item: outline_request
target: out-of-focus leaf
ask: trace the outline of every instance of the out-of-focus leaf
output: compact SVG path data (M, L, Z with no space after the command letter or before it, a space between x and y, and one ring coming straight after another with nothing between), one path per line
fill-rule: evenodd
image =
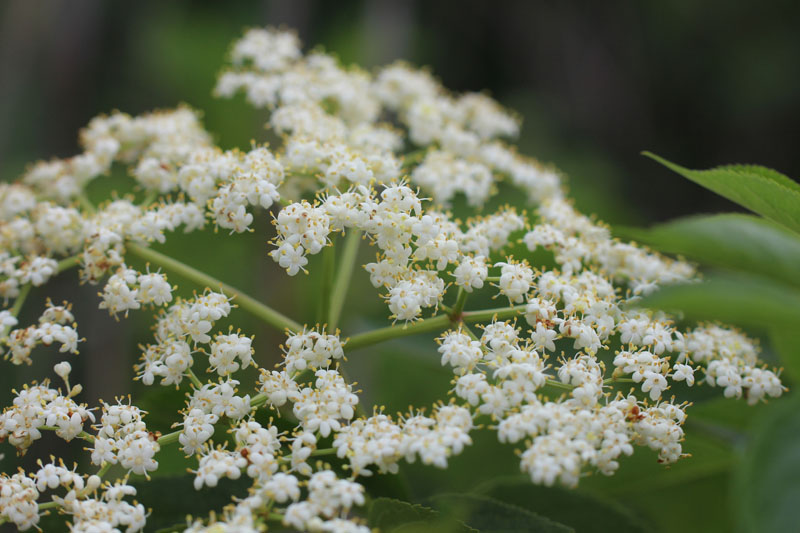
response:
M647 229L631 228L618 228L614 232L623 237L639 241L663 252L685 255L693 260L714 266L760 274L775 280L779 280L800 287L800 238L780 226L760 217L741 214L721 214L715 215L686 217Z
M461 491L467 492L484 483L499 476L512 476L519 473L519 458L511 446L499 443L496 432L488 428L471 430L472 445L466 447L460 454L448 458L448 469L441 469L422 464L419 460L412 464L402 464L400 472L408 478L412 493L416 499L423 499L445 489L456 487Z
M800 445L800 396L776 403L755 429L752 440L746 449L735 478L736 508L739 514L739 522L744 530L762 533L796 531L800 520Z
M668 286L649 296L642 299L637 305L644 307L657 308L675 312L682 312L688 320L719 320L739 325L766 328L777 326L795 328L800 322L800 291L766 279L753 276L716 274L700 283Z
M234 497L241 498L247 496L247 489L252 483L251 479L244 477L238 480L221 479L217 487L205 487L200 491L195 490L193 485L194 475L187 474L182 476L167 476L152 480L136 479L128 482L137 489L136 499L152 512L147 521L147 530L152 531L173 526L180 523L186 523L186 516L189 512L193 517L205 518L211 510L218 512L225 506L233 502Z
M717 391L718 397L695 403L686 411L689 415L688 421L690 425L695 421L706 424L714 424L733 431L746 432L753 422L764 414L769 408L769 404L763 403L750 406L742 399L732 399L723 397L719 389L711 389Z
M438 511L425 506L394 499L382 497L373 499L369 507L367 519L370 528L379 528L382 533L405 531L441 531L445 533L468 533L473 530L457 520L444 516Z
M442 494L431 498L432 503L445 514L462 520L469 526L482 532L499 532L565 533L574 532L574 529L528 510L490 497L473 494Z
M681 175L754 212L783 225L796 233L800 233L800 185L784 175L768 168L754 165L729 165L706 170L691 170L666 160L650 152L643 152L644 155L653 159Z
M653 531L664 533L684 533L691 532L714 533L730 533L736 530L736 518L728 503L730 499L730 475L727 471L717 473L664 489L628 493L621 503L642 513Z
M727 471L734 461L733 451L729 443L687 424L685 428L686 437L682 445L684 453L691 454L670 465L658 463L657 453L644 447L636 447L632 456L619 458L620 468L611 477L600 474L592 475L580 481L580 489L604 497L612 496L623 501L633 494L649 491L662 491L672 487L679 487L697 480ZM692 416L691 406L687 411L690 421ZM748 406L741 402L738 407L744 409Z
M772 327L769 331L769 337L771 346L779 356L785 369L795 383L800 382L800 330L786 327Z
M493 499L525 509L570 527L581 533L585 533L614 531L618 533L640 533L648 530L645 525L619 504L591 495L572 490L568 490L557 487L549 487L537 486L526 480L498 480L483 486L481 492Z

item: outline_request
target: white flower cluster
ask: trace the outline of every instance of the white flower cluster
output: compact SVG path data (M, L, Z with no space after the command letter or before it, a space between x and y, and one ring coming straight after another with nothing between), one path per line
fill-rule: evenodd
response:
M103 404L101 418L91 451L91 459L94 464L100 465L104 463L115 464L119 463L122 467L133 473L147 476L149 472L156 470L159 462L154 458L160 447L154 435L148 431L143 420L144 412L134 405L125 404L120 401L116 404Z
M411 188L401 183L384 187L380 194L365 186L342 193L326 195L316 206L304 201L283 208L276 219L278 237L270 254L291 275L298 273L309 262L304 255L318 253L327 243L330 232L356 229L365 232L381 251L376 261L365 265L373 286L389 289L386 297L391 315L398 320L408 321L417 319L425 308L436 307L444 294L446 281L454 275L458 283L473 288L482 287L487 276L486 257L508 244L512 233L523 228L525 223L522 217L510 209L482 218L469 220L465 231L446 214L436 212L423 214L421 198ZM446 272L450 265L456 265L456 272L452 275Z
M524 240L529 250L533 251L540 246L553 251L555 258L565 273L577 272L584 266L597 265L613 280L627 283L635 295L652 293L660 285L686 280L694 274L693 268L685 262L671 260L632 245L611 238L609 229L577 211L568 201L562 198L551 198L544 202L537 212L542 222L525 235Z
M706 363L705 382L712 386L724 387L724 396L739 398L744 395L751 406L768 396L779 397L785 389L778 376L759 362L758 357L759 347L750 339L738 331L716 325L706 325L697 328L687 333L684 338L684 357L693 361Z
M232 333L228 335L220 334L216 335L213 342L209 334L215 322L229 315L232 307L227 297L221 293L208 291L189 300L179 300L160 315L155 327L155 343L146 346L137 369L139 377L145 385L152 385L158 376L162 385L180 385L187 373L194 363L193 354L197 345L210 343L209 360L213 369L221 376L226 376L239 369L252 363L251 339ZM156 280L150 286L153 293L157 284L167 289L166 280ZM138 278L146 277L149 282L151 276L159 275L148 274ZM141 281L137 294L143 290L144 286Z
M7 350L4 357L16 365L25 364L32 365L31 352L38 344L49 346L54 343L60 344L59 352L77 354L80 340L76 328L75 321L68 304L57 306L48 301L46 309L40 317L38 323L31 325L26 328L13 329L0 339L0 346L6 345ZM17 319L8 311L0 311L0 327L4 332L17 324Z
M139 309L142 304L151 304L155 306L162 306L172 301L172 288L167 281L165 275L158 273L151 273L141 274L135 270L122 265L108 280L101 295L102 299L98 308L107 309L113 315L131 310Z
M283 523L301 530L318 531L349 531L361 533L366 533L371 530L364 526L354 526L346 521L336 518L342 513L346 513L351 507L364 504L364 489L360 484L346 480L339 479L333 471L323 470L313 474L308 481L308 495L305 501L291 504L286 510Z
M89 477L86 483L86 490L80 491L71 490L64 498L58 500L65 512L71 515L73 522L71 531L77 533L93 533L97 531L103 531L114 532L123 530L132 533L143 530L146 524L147 511L142 504L135 501L131 504L122 498L136 496L136 488L123 482L107 484L102 487L102 493L97 494L101 481L99 477L95 475ZM89 497L85 495L90 491L95 491L94 497Z
M308 368L315 369L327 368L334 360L338 360L344 357L343 343L339 339L338 334L326 334L323 328L322 333L312 330L289 334L284 346L285 355L284 359L286 372L293 375Z
M198 491L244 474L253 482L248 494L209 519L190 522L186 531L261 531L267 518L304 531L368 531L349 511L366 501L358 476L397 471L401 460L443 467L472 442L471 431L489 425L501 441L520 445L521 468L537 484L575 486L590 469L610 476L636 445L650 447L665 464L681 458L686 404L665 396L675 382L723 387L725 397L745 397L750 404L784 393L779 375L759 362L757 345L735 330L708 324L682 334L665 314L634 309L638 299L665 284L692 279L693 267L613 238L606 226L578 212L566 198L557 172L519 154L503 139L518 135L519 120L484 94L453 95L428 73L399 62L373 73L343 66L322 51L303 55L294 33L254 28L232 47L231 67L220 75L216 92L225 97L242 90L251 104L271 109L269 126L281 140L275 148L253 143L248 151L215 148L194 111L184 108L132 117L118 112L94 119L81 134L82 153L69 159L37 163L15 184L0 184L0 296L9 308L0 310L0 344L13 364L30 363L34 346L60 343L62 352L76 353L79 340L70 307L49 304L36 325L14 330L27 291L80 262L82 281L103 284L98 306L115 316L148 305L159 308L153 342L145 347L135 371L142 382L188 388L187 401L171 434L147 430L143 411L129 400L103 404L98 425L90 408L74 401L82 386L69 386L70 363L60 361L53 369L66 383L67 393L51 388L48 379L23 388L0 416L0 435L23 453L49 429L65 440L85 439L98 474L82 475L53 459L35 472L0 476L0 517L25 530L39 523L41 494L60 488L67 492L49 502L73 517L72 531L139 531L145 527L146 509L124 500L136 491L124 482L101 481L111 464L144 477L157 469L161 447L176 443L197 461L193 480ZM275 229L269 254L291 277L307 269L309 258L340 241L338 234L363 235L379 252L364 267L374 288L381 290L393 321L431 320L443 333L438 339L442 364L453 368L452 401L392 418L376 407L372 416L362 416L359 395L341 367L346 344L335 331L288 324L282 359L273 370L258 367L254 339L233 328L214 334L214 324L232 313L229 289L210 287L189 299L176 299L164 273L129 269L126 256L182 227L187 232L203 228L207 219L230 234L251 230L255 208L271 210ZM83 188L118 163L127 165L145 199L133 195L90 206ZM522 190L529 201L525 211L504 207L464 221L443 210L462 197L470 207L484 208L504 181ZM484 289L508 302L508 307L490 311L465 308L466 295ZM255 411L264 405L296 425L283 433L274 422L257 422ZM348 479L341 479L323 457L334 454L347 461ZM201 353L214 380L202 382L192 370ZM549 249L556 265L549 268L533 262L533 251ZM222 421L231 436L224 446L214 438ZM252 366L260 373L256 384L245 370Z
M0 474L0 517L15 524L19 530L26 530L36 526L40 518L38 501L39 493L36 487L36 481L28 476L23 472L19 472L10 476L5 473Z
M15 395L12 406L5 408L0 418L0 439L6 439L23 454L34 441L41 438L42 425L54 428L58 436L67 441L74 439L82 432L86 421L94 422L94 415L87 405L77 403L69 396L80 391L80 387L74 388L67 397L58 390L49 387L49 381L45 380L42 384L25 387Z
M397 463L402 459L413 463L418 457L423 464L446 468L450 455L458 455L464 447L472 443L469 432L473 427L473 417L468 409L452 405L437 407L431 418L419 413L412 413L395 423L388 415L380 414L364 419L358 419L348 426L341 429L333 443L339 457L348 459L355 474L370 475L369 465L376 465L380 472L397 472Z

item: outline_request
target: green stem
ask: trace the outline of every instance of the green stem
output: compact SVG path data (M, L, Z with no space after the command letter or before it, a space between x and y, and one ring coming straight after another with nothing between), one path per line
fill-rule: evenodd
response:
M108 462L103 462L101 467L99 471L95 474L101 478L104 477L106 473L111 469L112 463Z
M355 229L351 229L345 238L343 251L333 285L327 322L331 330L335 331L338 325L344 303L355 266L358 253L359 244L361 239L361 233Z
M635 383L635 381L631 378L608 378L603 381L603 385L607 385L617 383Z
M26 299L30 292L32 286L28 283L21 287L19 294L16 299L10 311L13 316L17 317Z
M511 318L525 312L525 306L512 306L510 307L498 308L483 310L463 312L461 316L461 319L466 322L478 322L495 319L500 320Z
M84 208L87 213L92 214L96 213L96 208L92 202L89 199L85 191L81 191L76 198L80 206Z
M330 447L332 448L324 448L315 450L310 453L310 456L322 456L336 454L337 450L338 449Z
M446 315L440 315L402 326L391 326L382 328L356 335L347 340L345 347L348 350L354 350L393 339L412 335L434 331L439 331L449 326L451 323L450 317Z
M219 290L228 297L234 299L237 305L272 326L281 330L300 331L304 328L293 320L235 288L215 278L173 258L149 248L133 243L127 243L127 250L140 258L162 267L202 286Z
M552 379L547 379L545 385L550 387L562 390L571 391L576 387L569 384L565 384L559 381Z
M140 206L147 208L157 199L159 195L158 191L154 190L148 190L142 200Z
M46 502L38 505L38 508L40 511L45 510L57 508L60 506L57 502L53 501L49 501L51 502Z
M172 444L178 441L179 437L183 430L177 430L161 436L157 439L157 442L161 447Z
M473 341L479 341L480 343L480 339L472 330L466 323L461 322L460 326L462 330L466 332L470 337Z
M66 258L58 262L57 271L60 273L73 267L79 265L82 255L78 254L73 256Z
M420 320L411 324L402 326L391 326L374 330L353 336L346 342L346 349L353 350L376 344L397 338L434 331L440 331L455 322L447 315L439 315L426 319ZM524 306L514 306L510 307L464 312L460 316L460 321L472 323L495 319L501 320L513 317L526 310Z
M406 168L414 164L422 161L426 156L428 152L428 148L423 148L408 153L403 156L402 168Z
M198 389L202 389L203 385L202 383L197 376L192 370L191 368L187 368L186 373L187 376L195 387Z
M335 248L332 244L325 247L322 251L322 280L321 293L318 306L317 315L317 320L318 324L326 323L326 319L329 315L332 289L334 285L333 279L335 271L336 257Z
M452 320L460 320L468 294L463 287L459 287L457 298L456 302L453 307L450 314Z
M89 442L94 442L94 436L93 436L85 431L81 431L76 437ZM61 429L55 426L43 425L38 427L39 430L43 430L54 431Z

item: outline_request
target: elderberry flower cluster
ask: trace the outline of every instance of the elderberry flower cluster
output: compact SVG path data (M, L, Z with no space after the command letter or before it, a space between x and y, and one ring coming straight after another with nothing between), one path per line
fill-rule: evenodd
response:
M184 107L134 117L118 112L94 118L80 134L81 154L32 165L16 183L0 185L0 345L11 364L30 364L35 347L59 343L60 351L75 354L80 340L70 306L48 304L37 324L13 330L28 292L78 264L80 281L95 286L96 299L82 302L122 318L147 306L158 308L152 341L142 346L133 379L185 390L183 405L162 407L176 416L171 428L148 428L136 398L117 398L94 407L75 401L83 387L69 384L70 363L60 361L53 370L66 384L65 390L51 388L48 378L22 387L0 417L0 436L23 455L49 430L65 441L84 440L92 472L80 473L54 457L35 471L0 475L0 518L23 530L36 527L42 514L56 507L69 516L71 531L142 531L148 515L127 476L158 476L161 449L175 444L186 455L194 490L216 487L223 479L247 479L248 493L217 512L188 519L184 530L256 532L272 521L302 531L369 531L364 519L365 489L358 479L377 473L397 473L404 463L418 461L441 469L473 442L475 431L489 431L518 451L521 469L535 484L575 486L591 471L611 476L637 447L653 449L664 464L684 458L683 428L689 405L670 395L673 385L722 387L724 396L755 403L785 392L778 373L759 362L758 345L736 330L710 323L682 332L668 315L635 307L640 298L666 284L693 279L694 267L613 237L608 227L574 209L557 171L517 152L510 140L519 133L520 119L484 94L452 94L428 72L399 62L372 73L344 65L321 51L304 54L293 32L254 28L235 43L215 90L223 98L242 92L250 103L269 112L268 126L281 140L273 146L255 143L247 150L216 148L195 111ZM235 240L266 209L273 219L267 254L295 280L331 272L309 272L309 258L346 243L336 280L343 285L323 295L324 325L303 326L253 298L155 250L178 228L190 233L210 225ZM357 386L346 378L347 352L421 331L432 332L428 351L452 371L452 387L435 403L392 416L380 407L365 408ZM362 239L375 248L362 273L386 304L387 328L345 336L337 329L348 281ZM121 165L136 184L136 193L91 205L85 188ZM235 320L239 312L250 312L287 336L282 346L269 346L233 327L218 332L221 319ZM485 210L502 183L522 191L522 204ZM179 297L161 268L201 285L191 298ZM489 310L470 307L473 293L487 294L509 305ZM483 214L461 220L447 210L460 198ZM281 359L273 369L262 366L272 355ZM122 477L104 480L113 464ZM144 272L130 266L149 262Z

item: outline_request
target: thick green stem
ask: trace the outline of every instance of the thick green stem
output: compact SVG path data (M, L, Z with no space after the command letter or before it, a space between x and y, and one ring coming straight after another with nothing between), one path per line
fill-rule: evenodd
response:
M20 291L11 309L10 308L10 313L15 317L17 317L31 289L31 284L26 284L20 288Z
M108 462L103 462L101 467L98 471L96 475L100 477L100 478L104 477L106 473L111 469L112 463Z
M157 440L158 444L161 446L169 445L174 443L178 441L179 437L183 430L177 430L161 436Z
M512 306L510 307L498 308L483 310L463 312L461 316L461 319L466 322L480 322L494 319L501 320L511 318L525 312L525 306Z
M341 313L355 266L358 253L359 244L361 239L361 233L355 229L351 229L345 238L343 251L333 285L327 322L330 329L335 331L341 317Z
M128 243L126 246L128 251L148 262L160 266L202 286L219 290L234 301L238 306L264 321L266 323L280 330L301 331L303 327L293 320L235 288L213 277L175 259L152 249L133 243Z
M57 270L59 273L78 265L80 262L81 256L82 255L79 254L66 258L58 262Z
M468 294L463 287L459 287L456 303L454 305L450 313L451 319L455 321L460 321L461 317Z
M60 506L58 502L53 501L49 501L51 502L46 502L38 505L38 509L41 511L57 508Z
M391 326L374 330L351 337L346 343L345 349L352 350L379 343L393 339L433 331L439 331L449 326L451 323L450 317L446 315L441 315L433 317L402 326Z
M603 381L604 386L605 385L610 385L616 383L635 383L635 381L631 378L608 378Z
M94 436L93 436L85 431L81 431L76 437L89 442L94 442ZM43 425L38 427L39 430L57 431L61 428L54 426Z
M552 379L547 379L545 385L553 388L568 391L572 391L576 387L569 384L565 384L559 381Z
M347 342L345 348L349 350L357 349L397 338L434 331L440 331L457 322L452 320L451 315L440 315L422 320L403 326L391 326L374 330L353 336ZM473 323L495 319L501 320L513 317L524 311L525 306L514 306L510 307L464 312L460 313L460 321Z

